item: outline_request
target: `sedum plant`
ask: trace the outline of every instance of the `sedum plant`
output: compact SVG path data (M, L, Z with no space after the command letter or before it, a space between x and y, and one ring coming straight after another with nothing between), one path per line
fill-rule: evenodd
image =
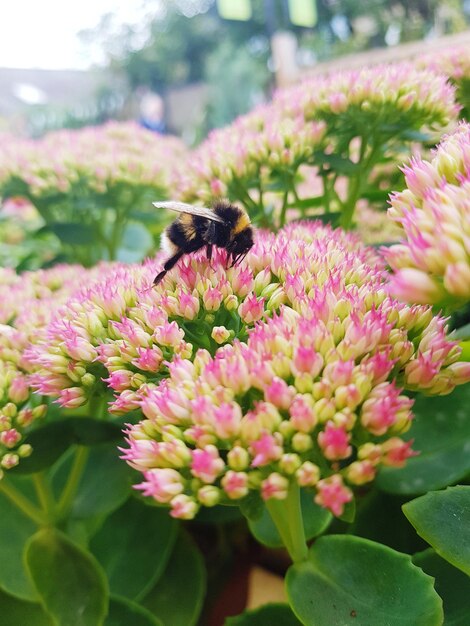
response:
M327 214L327 221L339 222L346 229L353 227L356 204L362 198L376 199L377 193L384 202L388 190L378 189L372 183L378 166L393 160L413 141L426 140L425 130L444 128L456 118L459 109L454 99L454 90L443 77L431 71L419 70L409 64L396 64L313 77L293 87L276 92L272 102L237 120L229 127L212 132L208 138L194 153L191 170L181 173L177 191L182 200L207 202L220 195L242 202L250 211L253 219L264 225L285 225L288 209L304 212L309 209ZM320 180L321 192L309 197L300 197L298 191L300 180L309 176L312 168Z
M470 125L462 122L454 133L444 138L434 153L431 161L416 158L404 169L407 188L392 195L389 216L400 225L405 240L385 252L386 258L394 272L391 282L391 291L403 300L431 304L450 310L464 306L470 299L470 249L469 245L470 225Z
M63 130L50 133L40 139L28 140L13 138L4 141L0 148L0 196L7 200L12 197L21 197L30 201L40 213L45 227L38 233L51 232L61 241L61 251L64 258L90 266L102 259L140 260L153 246L152 229L157 231L161 216L156 215L151 204L152 200L166 197L174 166L186 157L185 147L178 138L166 136L159 136L132 123L111 122L99 127L90 127L79 130Z
M309 79L213 135L193 154L188 168L181 145L126 124L50 135L39 142L3 145L1 165L4 194L28 194L56 235L73 224L74 241L63 241L63 251L91 266L65 265L29 273L0 270L0 529L0 607L3 623L45 626L208 626L221 611L213 596L236 597L223 579L248 560L271 558L270 548L283 548L286 601L227 617L225 626L361 624L365 626L437 625L469 622L468 447L470 441L467 252L468 124L446 137L429 162L415 156L405 171L407 189L392 196L389 214L405 238L387 250L364 246L356 236L316 221L285 222L304 212L351 227L357 217L356 204L388 192L387 168L425 129L445 127L457 114L453 89L438 74L403 64ZM276 233L258 229L254 247L241 263L228 269L225 251L215 250L210 263L202 252L185 256L155 288L152 282L163 258L125 264L134 257L121 247L137 218L156 231L146 194L163 194L170 179L171 195L207 203L220 194L243 203L257 223L282 226ZM83 215L87 237L80 244L78 218Z
M406 556L379 542L335 533L335 524L344 523L354 532L354 518L362 519L364 493L375 497L382 480L400 484L392 473L405 471L419 456L421 442L414 437L412 423L416 393L441 396L470 380L470 365L462 360L461 347L446 336L446 323L427 306L402 304L387 294L388 275L380 253L361 244L354 236L315 222L291 223L276 235L259 231L255 246L239 267L225 269L225 252L213 256L212 267L202 253L186 257L156 289L150 289L156 262L127 266L106 263L90 271L79 267L16 275L6 270L4 283L17 294L16 308L4 316L0 361L9 372L4 389L0 502L7 525L16 524L11 557L0 574L0 599L9 615L21 611L37 623L80 623L77 616L84 609L87 624L107 624L114 614L125 620L147 619L143 623L196 623L205 589L201 554L181 528L183 521L227 510L263 544L285 547L292 561L286 577L289 604L274 610L306 625L331 622L336 607L357 611L366 624L381 605L384 624L395 623L397 597L413 623L442 624L442 606L430 578ZM352 604L338 591L357 569L366 577L354 580L361 603ZM189 567L193 580L177 609L173 598ZM390 595L385 598L377 583L378 567L387 573ZM131 548L122 551L116 538Z
M468 46L462 45L439 50L419 56L415 61L416 66L420 69L428 69L448 77L451 83L455 85L457 100L461 106L460 115L463 119L468 120L470 112L470 54Z

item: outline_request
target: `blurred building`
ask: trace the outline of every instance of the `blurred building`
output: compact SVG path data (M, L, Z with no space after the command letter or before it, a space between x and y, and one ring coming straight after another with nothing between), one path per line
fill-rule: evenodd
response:
M63 127L78 127L86 124L103 121L109 117L118 115L125 102L125 81L109 72L98 72L94 71L0 68L0 130L23 135L39 135L48 130Z

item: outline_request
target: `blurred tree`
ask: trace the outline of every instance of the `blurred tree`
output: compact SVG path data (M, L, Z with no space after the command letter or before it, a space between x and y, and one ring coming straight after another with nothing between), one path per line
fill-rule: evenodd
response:
M461 24L465 23L462 0L319 0L315 0L318 22L314 28L293 27L289 20L289 0L251 0L252 15L249 21L224 20L218 15L215 0L143 0L141 24L116 25L112 13L103 17L98 27L82 34L85 40L102 48L111 67L124 73L132 90L145 87L164 95L167 89L199 81L208 82L211 94L203 131L227 122L249 109L269 83L271 76L269 69L269 36L274 30L286 28L295 31L299 41L299 63L307 65L342 54L378 46L391 45L437 32L455 31L456 15L462 15ZM452 6L452 20L448 19L444 27L436 28L440 10Z
M205 122L207 129L226 125L238 115L248 112L257 104L264 100L264 94L268 85L269 77L266 68L268 45L264 45L262 41L253 40L248 44L240 46L228 39L215 49L207 59L205 76L210 88L208 105Z
M223 43L229 41L237 45L242 45L254 37L266 37L263 6L264 0L252 0L253 11L252 20L245 22L220 20L213 0L147 0L144 4L150 19L145 33L137 26L123 25L116 32L111 15L104 16L97 28L81 35L88 41L99 41L112 65L124 71L132 87L145 86L162 93L166 88L206 79L206 60Z

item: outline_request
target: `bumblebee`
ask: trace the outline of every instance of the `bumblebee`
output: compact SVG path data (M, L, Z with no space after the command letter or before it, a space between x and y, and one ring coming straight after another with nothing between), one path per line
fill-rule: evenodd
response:
M206 247L207 259L211 261L213 245L227 250L227 267L233 266L244 258L253 245L253 229L248 215L245 210L225 201L216 201L211 208L199 207L177 202L153 202L156 208L168 209L180 213L176 220L169 225L162 235L162 247L169 255L163 270L154 278L154 285L159 284L169 270L173 268L182 256L196 251Z

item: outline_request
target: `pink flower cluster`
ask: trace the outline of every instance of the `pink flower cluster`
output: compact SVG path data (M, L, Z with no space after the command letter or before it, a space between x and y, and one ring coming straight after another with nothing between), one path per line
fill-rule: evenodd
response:
M467 303L470 299L470 124L462 122L455 132L444 139L435 152L431 161L415 158L404 169L407 188L391 196L389 216L400 225L405 241L384 251L387 260L394 271L390 287L392 293L404 300L453 307Z
M32 366L27 356L28 351L33 343L38 341L53 313L87 275L92 274L77 266L58 266L52 269L26 273L21 276L16 275L12 270L0 269L0 468L8 469L18 464L21 458L31 454L31 447L23 442L24 436L32 422L44 416L47 408L41 397L32 395L30 376Z
M0 185L15 177L25 181L31 198L44 197L53 192L68 193L74 185L79 183L100 194L116 189L118 185L134 187L149 187L157 193L167 189L174 167L187 156L185 146L178 138L159 136L132 123L110 122L98 127L90 127L79 130L63 130L51 133L38 140L23 140L15 138L5 142L0 148Z
M332 155L357 162L360 154L349 154L351 140L364 135L365 128L374 130L367 138L375 152L398 136L403 141L405 131L434 127L443 127L456 118L459 108L455 103L453 87L447 83L445 77L405 63L336 73L329 75L312 77L293 87L281 90L275 94L273 101L236 120L230 126L212 132L207 139L193 154L190 171L180 171L175 186L181 199L187 201L201 200L205 202L222 195L245 203L254 212L260 208L267 192L276 207L276 190L292 194L292 202L298 199L293 190L299 181L294 178L299 167L307 168L328 166L328 171L337 171Z
M419 56L415 61L416 66L421 69L427 69L447 76L457 83L463 80L470 80L470 53L468 45L461 45L438 50Z
M176 356L191 359L198 347L204 347L212 353L221 345L237 338L246 339L246 329L285 303L295 308L315 284L320 284L330 276L338 281L359 282L366 280L370 262L378 266L383 263L377 254L361 245L355 237L314 223L289 225L277 235L259 232L255 246L244 262L230 269L225 268L225 251L215 251L212 262L208 262L204 253L187 256L166 277L159 287L151 288L156 264L101 266L102 278L75 293L57 313L28 354L28 359L35 365L31 383L40 394L58 398L61 405L70 408L85 404L93 395L113 390L117 398L110 409L115 412L125 412L138 408L137 390L145 383L157 382L168 373L168 364Z
M354 239L317 225L291 224L276 237L268 236L257 243L260 269L253 282L269 273L268 290L283 289L282 307L248 328L248 339L221 346L215 352L199 348L191 360L177 356L168 365L169 377L155 384L143 384L134 397L146 419L126 430L128 447L122 451L128 463L143 473L144 481L136 487L146 495L171 507L171 516L187 519L194 517L200 507L237 501L257 492L264 499L285 499L291 482L312 490L315 501L339 517L353 497L352 487L372 481L381 465L401 466L412 453L411 444L400 437L410 426L412 401L401 392L403 387L432 394L448 394L456 385L470 380L470 364L459 362L460 348L445 337L445 320L433 316L430 307L402 305L387 294L383 267L375 252L353 243ZM247 260L256 267L256 253Z
M325 134L325 124L321 122L306 122L302 117L290 118L280 115L275 107L268 105L259 108L244 116L237 118L230 126L210 132L208 139L194 151L191 160L191 169L187 171L179 170L175 185L182 200L188 201L200 199L206 202L218 196L237 198L240 193L240 186L245 189L256 188L258 193L269 181L271 174L277 170L291 169L295 171L300 164L312 160L314 150L322 144Z
M407 128L438 125L445 126L454 119L459 110L454 99L454 88L446 82L446 78L431 71L421 70L408 63L394 64L333 73L329 75L310 78L293 87L279 91L274 98L274 105L281 108L284 112L294 117L301 115L307 120L337 121L344 124L348 121L352 124L363 123L364 119L371 121L389 123L399 121Z

